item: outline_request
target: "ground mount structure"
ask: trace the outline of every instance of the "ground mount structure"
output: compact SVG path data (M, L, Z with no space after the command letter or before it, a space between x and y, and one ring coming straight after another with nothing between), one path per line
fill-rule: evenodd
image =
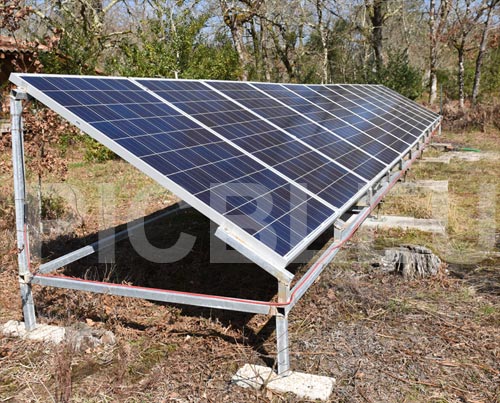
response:
M26 329L33 329L36 324L31 288L34 284L154 300L276 316L277 374L286 374L289 370L288 313L383 197L408 169L440 126L441 117L382 85L307 85L219 81L22 74L12 74L10 80L18 86L11 96L11 109L19 271ZM126 236L126 231L40 265L34 272L30 269L25 214L26 199L22 123L22 102L30 97L37 99L206 216L218 226L216 236L277 279L277 301L262 301L129 286L91 281L54 274L57 269L93 253ZM309 267L306 273L292 284L294 276L287 268L311 243L333 225L334 240Z

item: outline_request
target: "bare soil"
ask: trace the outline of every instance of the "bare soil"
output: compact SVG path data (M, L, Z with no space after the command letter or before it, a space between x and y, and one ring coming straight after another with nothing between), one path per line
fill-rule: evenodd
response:
M305 295L290 315L291 361L293 370L334 377L337 381L331 402L373 402L500 403L500 241L485 251L474 242L474 235L485 222L478 210L474 182L482 180L498 189L498 161L452 162L449 167L417 165L409 179L450 179L449 236L444 239L427 234L397 230L358 233ZM296 396L274 394L266 390L246 390L232 385L230 379L238 368L246 362L273 366L275 353L274 320L265 316L170 305L138 300L37 287L33 288L39 322L68 326L78 323L114 331L117 344L75 351L71 345L56 346L0 336L0 402L297 402ZM101 264L91 257L66 267L64 274L123 283L264 299L275 298L275 284L267 274L253 265L217 265L209 263L210 222L192 209L172 218L163 219L148 227L150 243L164 247L172 243L181 230L198 238L193 252L177 263L159 265L144 261L125 240L117 246L117 262L112 265ZM74 161L69 164L68 183L79 186L88 195L89 205L77 214L71 206L71 215L84 222L65 235L53 231L44 248L44 255L55 256L95 240L100 223L95 217L99 197L93 183L109 174L117 190L115 224L123 223L130 216L128 200L137 190L152 187L146 213L163 209L175 200L119 160L91 166ZM22 319L16 272L10 179L2 175L0 204L0 323ZM435 278L408 282L398 276L381 272L378 263L383 247L413 242L430 247L449 263ZM428 196L418 195L406 206L399 192L382 207L384 214L397 213L401 210L425 216L430 213ZM470 147L486 146L492 152L500 152L500 133L492 131L476 135L448 134L438 141L462 142L465 137ZM498 229L500 208L497 195L493 203L493 222ZM300 273L307 268L300 266L293 269Z

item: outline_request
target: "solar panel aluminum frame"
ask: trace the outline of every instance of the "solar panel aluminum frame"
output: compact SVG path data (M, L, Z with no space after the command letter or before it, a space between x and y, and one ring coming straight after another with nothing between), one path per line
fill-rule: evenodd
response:
M27 237L24 212L16 210L16 225L18 233L19 263L23 308L26 328L34 327L36 323L31 292L31 284L35 284L147 299L261 314L274 315L277 321L278 373L283 374L289 370L288 313L337 253L340 247L349 239L366 217L421 153L434 132L440 128L440 117L432 123L412 145L412 148L390 167L387 172L381 172L355 203L365 196L369 202L357 212L350 212L351 218L345 223L338 220L333 244L324 251L291 289L291 273L285 269L279 270L280 266L272 266L266 270L289 275L281 278L275 275L278 280L278 302L256 301L210 295L203 295L167 290L161 290L96 282L46 274L30 273L27 264L25 244ZM16 203L24 205L24 171L20 168L23 164L21 105L21 99L27 99L22 87L16 97L11 99L13 139L17 135L20 144L13 148L13 158L18 161L15 172L16 179ZM232 228L219 226L217 233L222 240L234 247L252 260L266 259L261 252L257 254L235 235ZM49 262L41 266L46 268L48 273L64 265L68 260L75 261L96 251L101 246L97 245L86 247L65 256L62 262L53 263ZM31 89L33 95L38 98L42 94ZM313 239L308 243L304 240L305 248ZM346 214L351 206L345 208ZM270 264L266 261L261 264ZM19 117L19 122L14 122Z
M341 208L337 210L337 214L329 220L324 222L324 225L304 238L300 243L285 256L287 260L286 266L295 260L304 250L309 245L329 226L333 224L336 220L348 211L374 187L381 179L397 165L399 164L404 155L418 144L440 124L440 119L436 119L433 123L429 124L425 130L401 153L400 157L397 158L364 186ZM238 244L238 241L231 238L230 234L223 235L223 230L217 232L217 236L233 247ZM286 132L286 129L279 129L279 127L265 118L261 117L258 113L251 110L240 103L232 100L239 106L256 116L258 116L263 120L282 131ZM207 85L212 89L229 99L224 93L212 87L204 80L201 81ZM251 81L247 84L253 84ZM279 104L283 102L278 100Z
M378 182L399 163L405 154L420 142L440 124L440 118L437 118L435 121L428 125L416 139L390 164L374 178L364 185L342 208L338 209L334 215L324 222L322 226L312 232L300 242L289 252L283 258L280 268L284 269L291 263L320 235L340 217L348 211L360 200L365 197ZM254 256L255 249L246 247L239 238L238 234L234 233L229 229L220 226L216 232L216 236L247 257L251 260L260 256ZM294 137L267 119L261 116L256 112L248 108L239 102L229 98L221 91L210 86L210 80L183 79L183 81L201 82L210 89L218 93L253 115L261 119L277 129L292 137ZM198 124L210 131L216 133L214 129L212 129L195 119L185 114ZM154 78L148 78L148 81L176 81L176 79ZM177 107L160 96L155 96L170 106L181 112ZM140 78L130 78L131 81L136 83L145 89L147 89L137 82ZM256 89L252 84L262 84L262 83L249 81L245 83ZM224 80L224 82L241 84L241 81ZM328 86L318 85L315 86L320 86L328 89ZM271 96L266 94L270 99L274 99ZM302 85L300 84L286 84L289 85ZM376 86L384 87L381 84ZM359 86L365 86L360 83Z
M13 73L10 77L10 81L17 85L19 89L26 92L56 112L78 128L92 137L167 189L171 191L187 203L210 219L234 239L238 240L236 245L240 252L248 253L247 257L262 268L281 281L289 283L294 276L286 268L288 261L232 223L220 214L194 197L184 189L115 142L111 141L98 130L55 102L39 90L22 79L19 74ZM132 81L126 78L107 77L111 79ZM61 77L75 77L70 75L57 75ZM170 107L171 105L159 98Z

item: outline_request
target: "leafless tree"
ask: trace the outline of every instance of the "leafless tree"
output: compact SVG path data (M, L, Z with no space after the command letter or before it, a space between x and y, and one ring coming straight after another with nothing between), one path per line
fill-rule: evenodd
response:
M479 3L473 0L457 0L451 10L452 19L448 34L448 40L451 45L457 51L458 65L458 82L459 104L462 109L465 107L465 61L466 53L474 49L475 47L471 40L472 34L477 27L478 22L481 18L485 9L484 3Z
M490 0L486 2L486 7L485 18L483 24L481 36L480 44L476 60L474 80L472 94L472 103L476 104L479 93L481 76L481 71L484 55L487 49L488 36L491 26L492 15L495 8L500 4L500 0Z
M259 5L252 2L237 2L241 4L236 5L235 2L231 2L226 0L221 0L219 1L224 22L231 32L232 39L240 62L241 69L240 80L248 80L249 74L248 69L251 63L251 56L247 48L244 40L245 24L252 20L254 16L254 14L250 7Z
M432 105L437 97L437 77L438 57L443 34L445 29L449 13L452 6L453 0L430 0L429 5L429 34L430 38L429 42L430 58L430 71L429 77L430 83L429 101Z

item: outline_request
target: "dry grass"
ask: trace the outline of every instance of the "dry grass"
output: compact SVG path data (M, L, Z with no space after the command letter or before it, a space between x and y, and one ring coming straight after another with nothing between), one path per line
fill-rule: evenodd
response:
M412 231L395 230L359 233L291 313L292 367L296 370L335 377L337 382L331 402L371 402L500 403L500 320L499 259L493 256L485 257L478 241L482 228L498 228L500 213L497 196L489 205L478 205L481 187L499 189L498 161L467 162L452 160L450 165L416 165L409 179L449 180L448 237L443 237ZM83 322L115 332L117 345L76 351L69 345L51 346L0 336L0 401L19 402L61 402L70 400L74 402L293 402L299 399L267 392L241 389L230 384L231 375L245 362L271 366L275 351L272 323L264 317L212 310L173 306L138 300L35 287L35 298L40 322L65 325ZM208 245L208 221L190 213L151 228L152 243L170 242L179 230L199 233L199 243L193 255L173 265L156 266L145 262L132 254L126 241L118 250L120 256L115 266L104 266L89 258L69 268L70 273L157 286L195 289L204 284L217 292L260 293L271 298L275 290L267 277L253 267L204 267ZM115 191L118 208L110 222L124 222L129 215L129 198L138 197L153 184L123 162L114 161L92 166L74 161L67 182L85 194L87 207L67 205L74 217L83 217L85 226L74 226L75 235L93 234L102 219L95 216L100 199L96 183L110 181ZM428 246L450 261L449 272L430 280L407 282L398 277L379 272L374 266L383 246L416 243ZM4 220L0 228L0 322L21 318L14 254L7 253L14 247L9 197L0 200ZM428 193L400 188L386 200L382 213L409 214L425 218L433 213L434 199ZM499 151L497 132L474 135L446 133L442 140ZM153 185L146 211L151 212L171 203L172 198ZM10 178L2 176L2 195L11 195ZM77 247L80 241L73 236L66 240L65 248ZM61 242L52 244L54 254L60 252ZM499 252L498 242L491 250ZM492 217L481 212L495 212Z

